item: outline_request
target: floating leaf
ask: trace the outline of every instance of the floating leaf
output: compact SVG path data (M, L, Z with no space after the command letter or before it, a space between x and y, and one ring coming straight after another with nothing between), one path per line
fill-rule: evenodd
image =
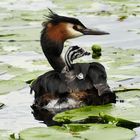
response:
M44 59L41 59L37 60L33 60L33 63L31 64L38 65L44 65L49 64L47 63L49 62Z
M17 34L0 34L0 37L4 37L15 36Z
M16 80L25 81L23 82L30 81L32 79L34 79L41 75L41 73L42 75L44 71L36 71L32 72L29 72L25 73L22 75L20 75L14 78Z
M0 130L0 140L16 140L14 138L10 137L10 132L6 130Z
M67 111L57 114L54 118L55 121L66 123L73 122L84 122L84 120L88 120L88 124L89 122L90 124L90 119L96 118L96 122L102 122L107 116L108 122L116 121L114 122L122 125L121 126L126 123L126 128L131 122L133 125L132 127L140 126L140 108L138 108L136 107L140 105L140 96L138 91L128 91L130 92L120 93L118 95L121 99L125 99L123 103L111 104L99 106L88 106L77 109ZM93 122L95 122L95 120L91 120ZM109 118L109 115L111 117Z
M1 86L0 90L0 94L2 94L17 90L22 89L24 87L25 87L26 84L24 82L16 80L4 80L0 81L0 88Z
M35 128L31 128L21 131L19 135L21 139L28 140L61 140L59 139L68 140L86 140L84 139L93 140L100 140L105 138L108 140L128 140L133 138L135 134L134 131L129 130L124 128L113 126L115 125L107 124L71 124L69 125L64 125L63 127L59 127L59 126L45 128L41 127Z
M45 128L41 127L43 128L35 127L37 128L31 128L21 131L19 135L21 139L28 140L47 140L45 139L50 140L61 140L59 139L68 140L80 140L80 138L74 138L71 133L70 133L66 130L64 128L58 127L51 127L47 128L43 127Z
M24 75L22 74L27 73L26 69L15 67L11 66L13 65L2 64L1 66L0 64L0 73L5 73L3 74L7 73L15 76L20 75Z
M75 1L75 2L74 4L72 0L71 0L68 2L67 2L63 0L56 0L53 2L59 6L62 5L60 6L64 6L62 7L66 9L65 10L69 9L69 10L77 8L76 4L77 5L79 6L79 7L83 9L84 8L89 7L90 9L92 2L91 0L87 0L85 1L79 0Z
M119 21L123 21L129 17L127 15L123 15L118 18Z

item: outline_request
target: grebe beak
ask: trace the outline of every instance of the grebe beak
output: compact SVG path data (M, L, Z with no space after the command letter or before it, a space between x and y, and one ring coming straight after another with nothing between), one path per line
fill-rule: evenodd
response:
M110 34L110 33L103 31L91 29L85 28L86 29L82 29L81 32L85 35L106 35Z

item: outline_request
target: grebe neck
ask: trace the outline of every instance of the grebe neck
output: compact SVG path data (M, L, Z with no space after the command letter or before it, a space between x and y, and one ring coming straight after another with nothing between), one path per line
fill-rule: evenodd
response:
M52 40L47 36L45 32L43 34L42 32L41 39L41 46L44 53L51 66L53 67L53 69L59 72L61 72L64 67L65 67L65 63L61 56L62 51L64 46L64 42L62 41L56 42Z

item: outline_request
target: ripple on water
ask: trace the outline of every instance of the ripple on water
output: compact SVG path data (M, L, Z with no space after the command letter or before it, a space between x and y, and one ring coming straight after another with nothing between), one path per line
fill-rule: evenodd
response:
M5 105L5 107L4 108L0 110L0 118L1 122L0 124L0 128L7 130L10 130L14 132L18 132L23 129L38 126L46 126L45 124L38 122L40 121L35 120L31 112L33 112L32 111L31 107L30 107L33 102L33 95L29 94L29 90L30 90L28 87L23 89L22 90L13 92L6 95L1 95L0 98L0 102L2 101Z

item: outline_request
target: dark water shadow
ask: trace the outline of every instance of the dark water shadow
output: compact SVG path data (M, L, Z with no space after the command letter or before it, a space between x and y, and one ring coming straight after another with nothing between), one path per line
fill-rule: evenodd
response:
M61 126L62 124L57 122L53 120L53 117L56 115L54 114L49 111L45 109L40 108L36 108L36 107L32 105L31 107L32 109L32 113L35 119L39 121L41 121L48 126L58 125Z

